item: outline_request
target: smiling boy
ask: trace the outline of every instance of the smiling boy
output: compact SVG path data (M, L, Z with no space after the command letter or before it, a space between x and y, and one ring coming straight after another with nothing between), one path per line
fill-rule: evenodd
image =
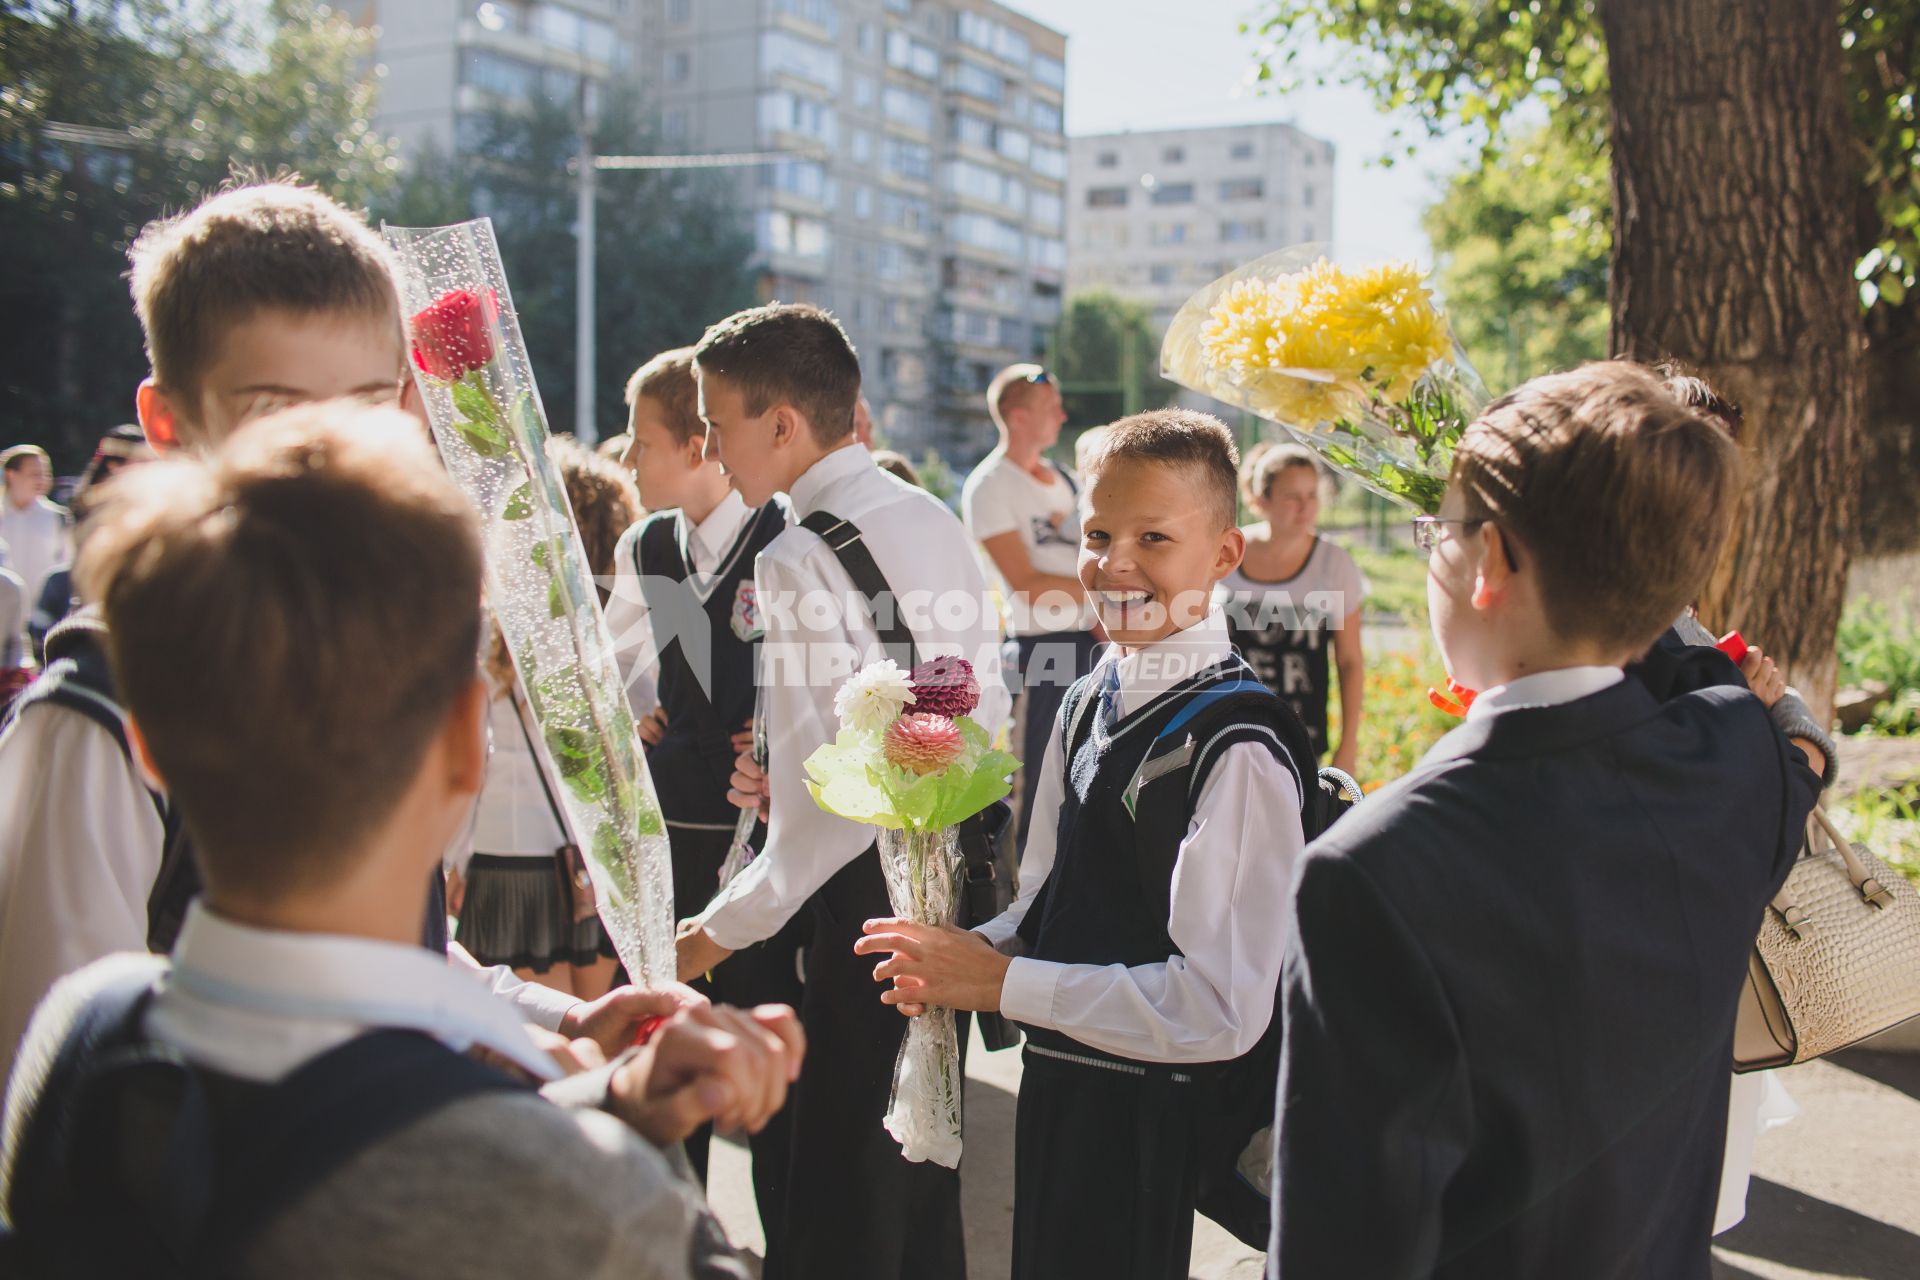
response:
M1232 651L1224 618L1209 607L1215 584L1240 561L1245 539L1235 524L1236 455L1230 434L1212 417L1176 409L1127 417L1106 430L1088 461L1078 575L1115 647L1068 692L1041 767L1016 903L975 933L876 919L856 949L863 954L894 953L874 974L895 984L881 999L915 1013L922 1004L1004 1012L1028 1031L1016 1125L1013 1277L1118 1276L1147 1280L1187 1276L1204 1131L1225 1064L1250 1053L1270 1033L1290 871L1303 845L1300 805L1314 762L1305 730Z

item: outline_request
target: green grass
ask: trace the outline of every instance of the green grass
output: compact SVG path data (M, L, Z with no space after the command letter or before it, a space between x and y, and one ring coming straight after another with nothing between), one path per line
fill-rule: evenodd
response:
M1370 613L1396 615L1408 625L1425 631L1427 558L1416 549L1397 547L1381 550L1364 544L1357 538L1348 538L1346 547L1369 581L1373 591L1367 606Z

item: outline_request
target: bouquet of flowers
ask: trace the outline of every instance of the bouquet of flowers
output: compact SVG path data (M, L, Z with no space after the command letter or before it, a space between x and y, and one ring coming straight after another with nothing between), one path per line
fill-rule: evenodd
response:
M1330 264L1318 246L1299 246L1267 255L1217 280L1186 301L1170 326L1162 348L1162 373L1170 380L1274 422L1374 492L1431 515L1437 512L1451 467L1453 446L1489 397L1432 298L1423 272L1408 262L1385 262L1354 271Z
M418 379L434 436L449 472L482 514L488 597L513 660L549 775L561 781L558 791L596 893L597 909L632 980L645 985L675 977L671 869L664 826L586 557L563 486L546 452L548 430L488 219L434 229L382 228L396 256Z
M899 916L930 925L951 924L956 917L959 856L956 826L1008 794L1017 758L993 748L986 733L968 714L978 705L980 689L969 662L945 656L924 662L907 672L890 659L869 665L849 679L836 696L839 734L805 760L810 794L828 812L881 829L878 845L892 910ZM957 1167L961 1149L961 1078L955 1018L952 1009L933 1007L910 1023L897 1060L885 1126L909 1159Z

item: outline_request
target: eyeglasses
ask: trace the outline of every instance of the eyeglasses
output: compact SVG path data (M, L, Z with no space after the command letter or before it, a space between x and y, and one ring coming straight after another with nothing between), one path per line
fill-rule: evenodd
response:
M1415 547L1429 555L1439 546L1441 526L1453 524L1470 530L1491 522L1485 518L1469 519L1451 519L1428 515L1423 515L1412 518ZM1501 543L1505 558L1510 570L1518 572L1518 565L1511 539L1503 529Z

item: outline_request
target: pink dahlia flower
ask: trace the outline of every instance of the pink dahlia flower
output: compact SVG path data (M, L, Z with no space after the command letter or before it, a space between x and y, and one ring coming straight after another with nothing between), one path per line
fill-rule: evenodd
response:
M964 739L957 725L946 715L915 712L901 716L887 728L884 738L884 754L891 764L921 775L938 772L957 761L964 750Z
M930 659L914 667L910 677L914 698L913 705L916 712L929 713L951 718L969 714L977 707L980 696L980 687L970 663L959 657L943 656Z

